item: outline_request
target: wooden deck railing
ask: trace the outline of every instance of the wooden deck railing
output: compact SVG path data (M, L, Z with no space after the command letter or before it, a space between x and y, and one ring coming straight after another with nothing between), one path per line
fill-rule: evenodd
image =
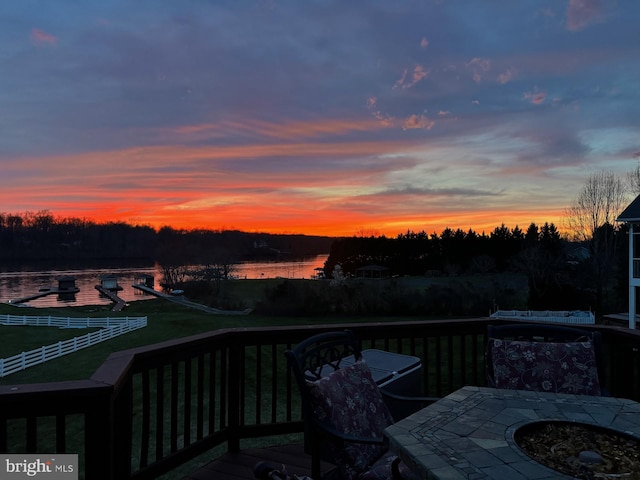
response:
M302 432L302 425L298 395L282 352L304 338L322 331L351 328L366 348L375 348L418 356L422 361L422 387L425 395L442 397L464 385L484 385L484 357L485 332L490 319L469 320L352 324L305 327L285 327L220 330L183 339L112 354L89 380L82 381L0 387L0 451L30 453L79 453L81 478L99 480L155 478L218 446L230 451L239 450L243 440ZM607 373L604 381L613 395L640 400L640 334L623 328L596 326L604 338Z

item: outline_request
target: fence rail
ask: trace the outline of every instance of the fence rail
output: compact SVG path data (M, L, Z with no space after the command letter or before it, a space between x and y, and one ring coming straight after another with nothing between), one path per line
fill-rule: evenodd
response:
M63 328L100 328L99 330L80 336L17 354L10 357L0 359L0 378L25 369L77 351L138 329L146 327L147 323L147 317L99 318L86 318L82 319L74 318L23 316L4 315L0 319L0 325L22 326L26 325L33 326L47 326Z
M8 315L0 315L0 325L11 326L45 326L63 328L99 328L115 326L125 324L135 320L142 319L147 317L115 317L93 318L89 317L83 318L45 316Z

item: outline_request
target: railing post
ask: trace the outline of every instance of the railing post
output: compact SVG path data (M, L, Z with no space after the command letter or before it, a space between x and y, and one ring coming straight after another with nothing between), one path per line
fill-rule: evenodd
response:
M85 479L114 480L128 477L118 477L116 473L117 461L115 457L115 448L116 442L112 395L112 389L105 389L105 393L98 398L92 400L92 410L86 414L85 421ZM124 462L119 462L130 465L130 461Z
M242 410L240 404L244 400L241 396L241 382L243 377L243 373L240 368L244 364L243 359L243 350L242 345L236 337L230 346L229 350L228 373L228 387L229 385L228 396L229 400L228 405L228 450L231 452L236 452L240 450L240 414Z

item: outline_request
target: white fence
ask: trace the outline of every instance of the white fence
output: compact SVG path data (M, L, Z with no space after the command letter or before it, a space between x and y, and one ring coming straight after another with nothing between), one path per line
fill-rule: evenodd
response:
M490 315L491 318L502 319L522 320L542 322L549 322L569 324L595 324L595 317L593 313L588 311L560 311L508 310L499 310Z
M112 318L108 317L104 318L76 318L64 317L42 316L10 315L0 315L0 325L13 326L45 326L63 328L100 328L120 325L147 317L116 317Z
M99 330L77 337L45 346L9 357L0 360L0 378L16 372L74 352L140 328L147 327L147 317L92 318L73 318L2 315L0 319L0 325L25 326L49 326L63 328L84 328L101 327Z

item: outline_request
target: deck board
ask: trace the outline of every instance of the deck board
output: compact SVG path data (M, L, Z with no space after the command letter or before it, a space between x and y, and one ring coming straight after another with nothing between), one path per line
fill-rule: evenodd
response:
M260 449L246 449L236 453L228 453L206 465L197 471L186 476L183 480L229 480L254 479L253 468L259 461L267 461L278 464L285 464L288 474L310 475L311 467L311 457L305 453L302 444L291 444ZM323 473L331 469L331 465L323 463Z

